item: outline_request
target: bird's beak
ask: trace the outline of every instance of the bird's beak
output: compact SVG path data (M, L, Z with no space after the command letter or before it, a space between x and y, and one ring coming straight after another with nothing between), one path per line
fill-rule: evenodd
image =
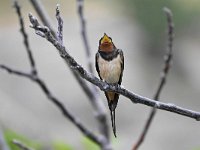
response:
M104 33L104 35L101 39L100 44L105 43L111 43L112 41L110 37L106 35L108 34Z

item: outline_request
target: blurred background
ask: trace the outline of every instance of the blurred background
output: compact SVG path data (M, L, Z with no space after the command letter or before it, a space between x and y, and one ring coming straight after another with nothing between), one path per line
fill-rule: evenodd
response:
M170 71L166 85L161 95L161 102L174 103L179 106L198 111L200 111L200 70L199 72L200 64L200 0L169 0L165 1L155 0L103 0L99 1L95 0L85 0L85 4L84 11L87 22L87 30L89 42L92 52L93 59L98 47L98 41L103 36L104 32L111 36L116 46L124 51L125 59L125 67L122 85L128 89L136 93L152 99L160 79L160 72L163 66L163 57L166 51L167 39L166 17L161 9L165 6L169 7L174 15L173 19L175 24L175 37L173 49L174 56L172 69ZM0 127L3 129L10 129L27 137L35 141L39 141L47 145L53 141L62 141L70 145L75 149L84 149L83 144L83 135L67 120L62 116L60 112L45 96L38 86L29 80L19 77L10 75L4 71L0 71ZM19 0L29 36L30 43L35 59L39 74L47 84L54 95L58 97L73 114L79 117L84 124L93 131L97 131L97 126L91 106L87 98L62 60L53 46L48 42L35 34L33 30L29 28L28 13L36 14L28 0ZM192 119L164 111L159 110L154 120L146 138L140 149L143 150L195 150L200 148L200 123ZM17 16L12 6L12 1L1 0L0 11L0 64L5 64L13 68L29 72L29 63L19 30L19 25ZM138 137L142 130L151 108L138 104L134 104L129 100L121 96L119 102L116 113L117 135L117 139L112 138L115 150L130 149ZM60 2L61 8L61 12L64 22L64 44L67 48L70 54L81 64L86 67L86 57L82 40L80 33L80 23L77 12L76 0L41 0L50 15L53 23L56 28L55 10L56 4ZM101 91L102 98L107 110L107 100Z

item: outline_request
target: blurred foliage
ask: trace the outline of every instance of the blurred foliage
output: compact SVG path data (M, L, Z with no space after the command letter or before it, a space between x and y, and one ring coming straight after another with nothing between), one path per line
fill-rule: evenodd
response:
M85 147L82 149L89 150L100 150L100 148L95 144L93 143L95 142L93 142L89 139L85 137L84 136L82 143L83 143L83 147Z
M99 146L97 146L94 142L89 139L85 137L83 137L83 141L81 142L84 144L81 144L85 147L82 149L87 150L100 150ZM115 139L113 135L112 137L113 137L111 141L112 145L116 145L115 146L118 144L119 144L119 143L116 137Z
M33 141L29 139L24 136L17 133L11 130L5 130L4 132L4 136L7 143L11 150L21 150L16 145L12 143L13 139L15 139L21 142L27 146L36 150L42 150L44 148L43 144ZM98 150L100 149L94 142L89 139L85 137L83 137L82 144L83 148L81 149L86 150ZM52 145L52 149L57 150L74 150L74 148L70 145L64 142L60 141L54 141Z
M56 141L55 143L54 141L53 148L55 150L73 150L73 149L70 145L60 141Z
M100 149L94 142L89 139L85 137L83 137L83 142L82 140L83 146L84 148L82 149L87 150L100 150Z
M175 25L175 31L176 33L181 30L199 16L200 9L200 1L198 0L189 0L191 1L185 0L125 0L128 10L130 15L136 17L133 19L136 19L140 25L145 31L146 32L148 37L149 37L150 43L148 47L149 50L155 50L163 44L161 40L159 39L163 39L166 37L164 37L166 29L166 18L162 10L164 8L162 7L167 7L171 9L173 13L173 18Z
M15 139L23 143L27 146L38 150L41 150L41 146L42 147L40 143L34 142L19 134L14 132L15 131L7 130L4 132L4 135L5 139L11 150L20 150L16 145L12 143L12 140Z

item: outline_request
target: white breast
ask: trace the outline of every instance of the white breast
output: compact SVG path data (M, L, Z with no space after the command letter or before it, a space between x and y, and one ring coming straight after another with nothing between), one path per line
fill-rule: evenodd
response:
M99 56L99 60L98 62L100 73L101 78L108 83L117 83L119 80L121 73L121 62L122 64L121 59L119 54L117 57L110 61L107 61L101 58L103 57Z

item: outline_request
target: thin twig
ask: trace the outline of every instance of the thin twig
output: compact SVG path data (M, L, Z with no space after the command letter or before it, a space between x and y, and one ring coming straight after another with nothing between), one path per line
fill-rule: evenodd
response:
M22 150L34 150L34 149L27 146L23 143L22 142L15 139L11 141L13 142L12 143L16 145L16 146Z
M83 78L95 85L99 87L102 91L110 91L118 93L126 97L132 101L134 103L138 103L142 104L159 109L169 111L174 113L192 118L198 120L196 121L200 121L200 112L198 112L180 107L175 105L175 104L170 103L166 103L157 101L141 96L130 91L118 85L111 85L107 83L100 80L92 74L86 71L82 66L77 63L71 55L69 55L69 54L64 46L60 45L60 44L53 36L49 30L48 27L36 26L35 25L35 21L37 21L37 19L30 14L29 13L29 17L31 24L32 22L32 28L33 28L37 31L43 32L43 33L48 41L53 44L60 54L60 55L64 60L65 62L69 63L71 68L75 71Z
M161 75L161 77L159 85L155 95L154 94L154 99L159 100L159 97L162 90L166 82L166 79L169 71L171 67L172 59L173 55L172 50L174 34L174 24L172 18L173 17L172 13L170 9L166 7L164 7L163 10L166 15L167 21L168 33L168 37L167 52L164 58L164 65Z
M98 92L96 87L92 86L91 90L92 90L94 94L93 99L91 99L92 104L97 115L96 116L98 123L99 121L99 125L100 133L103 134L109 141L109 131L106 114L105 112L105 108L102 102L103 102L100 96L99 92ZM91 51L88 40L86 25L86 20L84 16L84 0L77 0L77 11L78 13L81 26L81 32L82 38L84 45L87 59L86 59L88 66L89 72L94 73L93 69L93 65L91 57ZM99 115L100 114L102 115Z
M0 68L3 70L6 70L8 73L20 76L28 78L30 78L31 80L32 74L22 72L11 68L5 65L0 64Z
M88 68L91 73L93 73L93 64L91 58L91 52L87 36L86 27L86 21L84 15L83 8L84 10L84 0L77 0L77 9L81 24L81 33L83 41L85 48L86 53L88 58L87 57Z
M56 32L51 23L51 20L49 16L45 10L41 1L39 0L30 0L30 1L32 4L35 10L40 18L44 25L49 27L51 31L51 32L56 38Z
M61 44L62 46L63 44L63 21L61 17L60 18L59 4L57 4L56 11L56 16L58 24L57 38L58 40Z
M24 44L26 48L30 63L31 69L32 67L32 72L33 74L37 74L37 72L35 68L35 64L30 48L28 40L28 35L27 35L24 27L24 23L23 18L21 14L21 13L20 9L21 10L19 5L16 0L15 2L14 0L14 9L15 7L19 20L21 29L20 27L20 30L22 35L24 39Z
M160 94L166 82L166 79L169 71L171 67L172 57L173 57L172 50L174 34L174 24L172 18L172 13L170 9L165 7L164 7L163 11L165 12L167 18L168 32L168 40L167 49L167 53L164 58L164 66L161 75L159 84L156 92L154 96L154 100L160 101L159 100ZM141 134L139 137L138 141L134 144L133 149L133 150L137 150L144 140L146 136L150 126L156 113L156 109L154 106L151 111L145 125Z

